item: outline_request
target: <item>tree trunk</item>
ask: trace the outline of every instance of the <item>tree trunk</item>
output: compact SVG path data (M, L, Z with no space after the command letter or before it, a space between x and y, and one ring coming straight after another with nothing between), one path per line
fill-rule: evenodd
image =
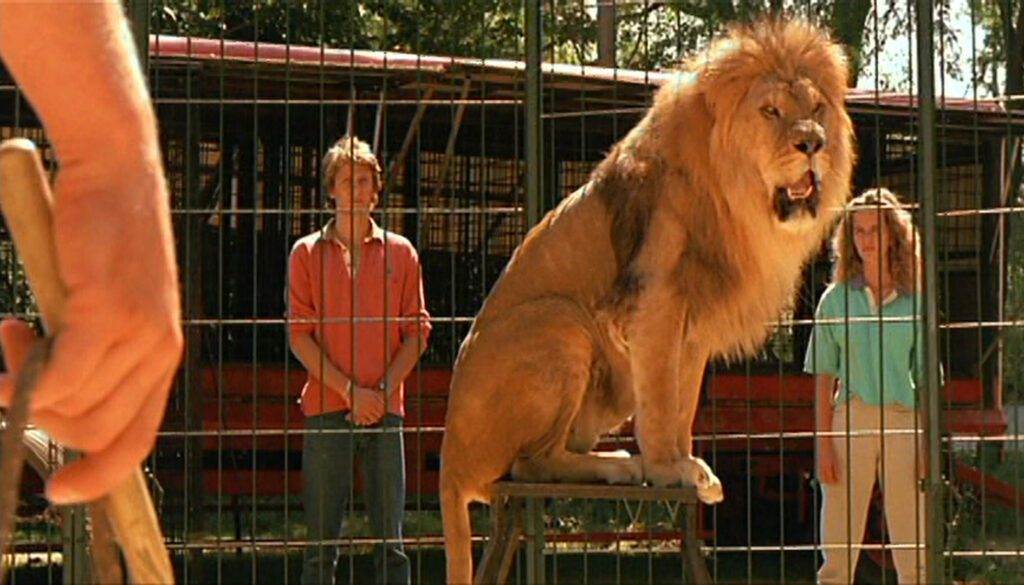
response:
M614 67L616 58L616 0L599 0L597 10L598 38L598 59L597 64L606 67Z

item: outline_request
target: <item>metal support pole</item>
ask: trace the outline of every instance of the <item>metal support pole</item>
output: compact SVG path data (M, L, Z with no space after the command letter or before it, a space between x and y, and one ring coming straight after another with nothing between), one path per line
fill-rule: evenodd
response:
M927 446L925 490L925 537L925 583L945 583L944 545L943 532L944 519L941 468L941 435L942 431L938 352L939 336L937 301L937 217L938 207L935 176L936 172L936 108L934 78L934 57L933 2L929 0L917 0L917 31L918 97L919 103L918 126L918 186L922 212L924 277L925 286L923 292L925 337L923 350L926 357L926 366L922 404L925 436Z
M61 528L62 536L62 584L67 585L74 585L90 581L88 545L88 533L86 525L86 507L81 505L63 507L61 511L62 524ZM64 462L69 463L79 458L79 454L67 450Z
M526 141L526 199L527 229L531 228L539 222L542 214L543 167L542 106L542 76L541 65L543 38L541 0L525 0L526 44L526 92L525 115Z

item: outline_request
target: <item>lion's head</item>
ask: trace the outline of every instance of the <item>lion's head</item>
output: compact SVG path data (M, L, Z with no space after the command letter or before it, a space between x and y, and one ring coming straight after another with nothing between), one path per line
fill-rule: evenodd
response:
M676 87L665 87L658 101L685 101L688 111L705 111L708 165L716 176L707 178L708 183L719 185L733 206L759 206L765 213L752 215L773 218L777 225L796 231L825 224L841 206L847 195L854 157L852 126L843 105L849 76L843 49L818 28L805 21L766 21L732 28L726 36L714 43L707 52L690 60ZM699 125L689 121L691 133Z

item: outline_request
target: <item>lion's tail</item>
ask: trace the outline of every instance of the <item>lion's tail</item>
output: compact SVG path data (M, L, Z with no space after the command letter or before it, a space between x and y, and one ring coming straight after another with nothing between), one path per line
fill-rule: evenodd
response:
M442 472L440 480L441 504L445 548L447 564L447 581L449 585L470 585L472 581L472 572L471 527L469 511L469 500L455 481L449 475Z

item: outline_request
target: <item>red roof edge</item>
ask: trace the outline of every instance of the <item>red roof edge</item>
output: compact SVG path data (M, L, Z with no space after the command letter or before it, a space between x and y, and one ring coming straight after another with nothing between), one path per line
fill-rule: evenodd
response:
M444 72L456 68L482 68L509 71L525 71L525 62L505 59L483 59L416 54L392 51L376 51L301 45L290 45L163 35L150 35L149 52L152 57L172 57L202 60L225 60L279 64L316 65L358 69L395 70ZM542 67L545 73L633 83L657 85L670 78L672 73L634 70L556 63L544 63Z
M378 51L334 48L323 46L293 45L165 35L150 35L150 55L154 57L171 57L209 61L222 60L276 64L317 65L326 67L377 70L427 71L443 73L459 69L486 69L502 71L525 71L525 62L502 59L484 59L416 54L392 51ZM676 77L677 71L647 71L561 63L542 63L542 69L547 74L623 83L658 86ZM848 91L847 100L861 104L911 108L916 107L916 97L907 94L888 92L878 92L872 89L853 88ZM989 98L982 99L958 98L938 96L939 108L996 112L1005 111L1000 100Z

